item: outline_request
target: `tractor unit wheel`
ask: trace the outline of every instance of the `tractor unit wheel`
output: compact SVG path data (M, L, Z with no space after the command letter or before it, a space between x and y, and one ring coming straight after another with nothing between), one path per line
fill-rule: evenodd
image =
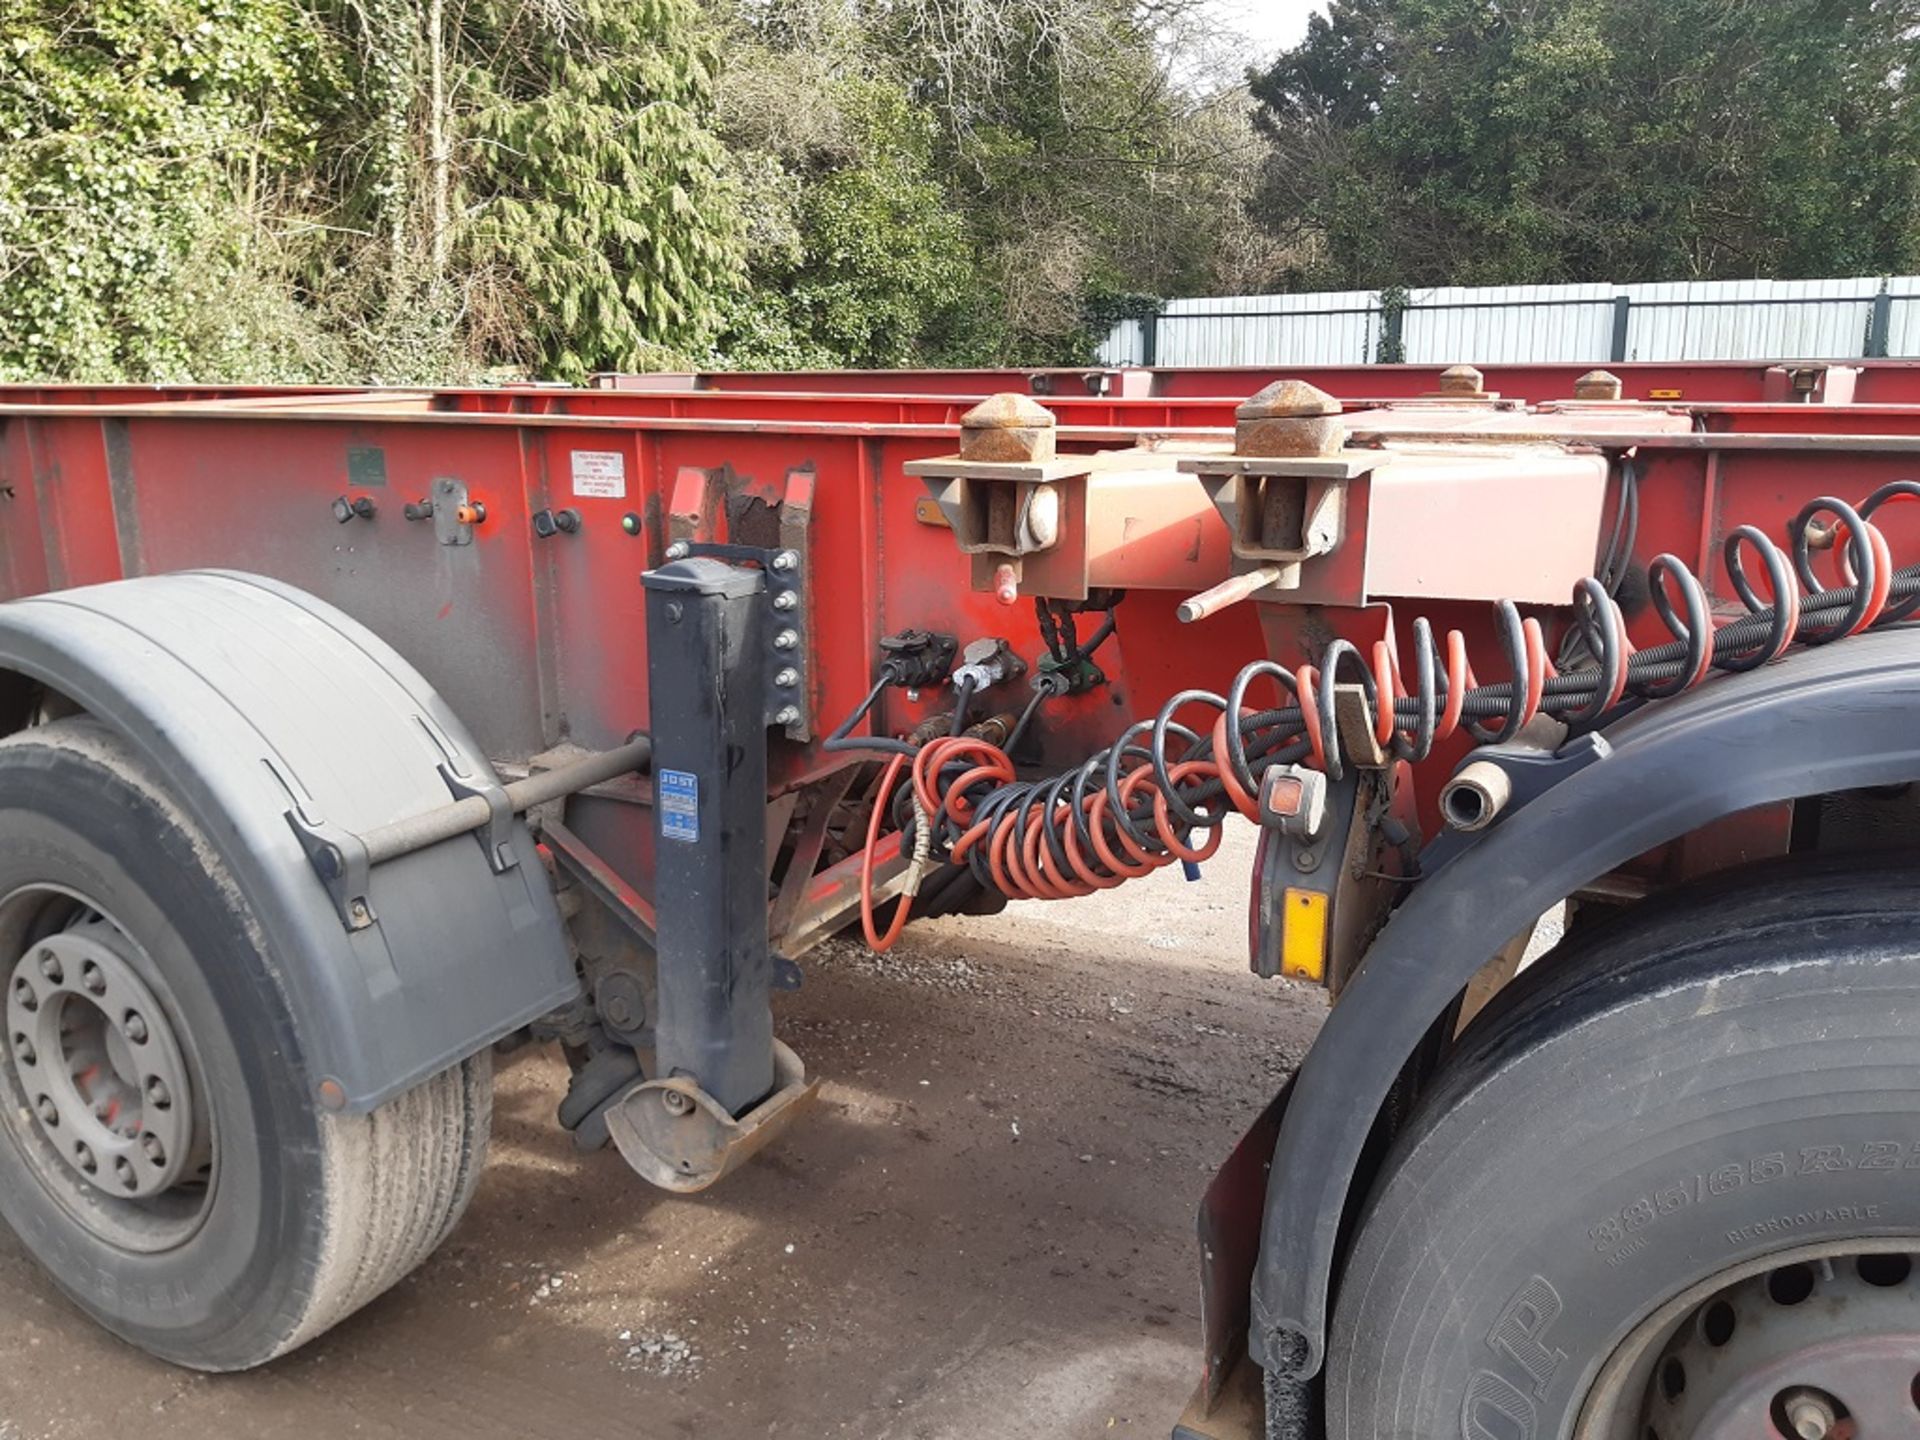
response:
M1871 1440L1920 1434L1920 936L1920 869L1912 862L1774 869L1647 904L1551 955L1506 990L1468 1030L1393 1145L1365 1206L1339 1283L1325 1394L1328 1440Z
M0 1213L60 1289L109 1330L159 1357L202 1370L235 1370L259 1364L310 1340L395 1283L438 1245L466 1207L484 1158L491 1104L489 1055L480 1053L366 1115L330 1114L318 1105L271 952L209 837L186 816L157 777L104 726L74 717L0 739L0 971L6 1015L0 1066Z

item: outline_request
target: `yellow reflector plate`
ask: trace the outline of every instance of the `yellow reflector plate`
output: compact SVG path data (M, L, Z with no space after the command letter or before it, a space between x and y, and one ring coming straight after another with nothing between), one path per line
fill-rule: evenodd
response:
M1281 974L1318 983L1325 978L1327 934L1327 896L1318 892L1290 887L1285 890Z

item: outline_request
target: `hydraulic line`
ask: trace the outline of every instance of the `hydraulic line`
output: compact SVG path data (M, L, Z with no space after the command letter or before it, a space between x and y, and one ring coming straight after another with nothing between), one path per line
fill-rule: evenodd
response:
M1077 767L1043 779L1020 780L1005 748L965 735L939 737L903 756L894 742L852 741L894 755L884 793L904 767L914 792L915 824L929 823L931 857L969 866L978 880L1013 898L1062 898L1093 893L1173 862L1206 860L1219 847L1223 820L1235 811L1257 820L1261 775L1275 765L1305 763L1338 780L1348 767L1335 715L1336 684L1358 685L1378 744L1394 759L1417 762L1462 728L1480 744L1508 741L1538 714L1578 728L1599 724L1626 705L1670 698L1695 687L1713 671L1742 672L1772 662L1794 645L1815 646L1906 620L1920 607L1920 565L1895 571L1886 540L1871 518L1884 504L1920 499L1920 482L1900 481L1882 487L1856 506L1828 496L1812 501L1788 524L1784 547L1750 524L1730 533L1723 552L1733 590L1747 613L1715 629L1705 586L1678 557L1661 553L1647 567L1651 604L1672 640L1636 651L1614 594L1625 560L1620 536L1609 543L1610 585L1591 577L1575 586L1571 625L1589 662L1562 670L1551 660L1540 623L1503 600L1494 609L1505 679L1481 682L1458 630L1439 640L1425 617L1413 621L1411 662L1382 641L1365 655L1349 641L1334 640L1314 663L1290 669L1264 659L1242 668L1225 693L1188 689ZM1827 586L1814 574L1814 550L1833 548L1841 584ZM1616 531L1631 531L1638 505L1629 485ZM1264 681L1279 701L1263 708L1248 701ZM1188 725L1176 716L1212 712L1211 724Z

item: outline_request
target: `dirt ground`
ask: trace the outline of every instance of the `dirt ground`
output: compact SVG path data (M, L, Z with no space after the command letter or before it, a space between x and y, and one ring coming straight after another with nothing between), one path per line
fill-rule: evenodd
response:
M869 1440L1165 1435L1197 1376L1198 1295L1193 1208L1215 1165L1306 1048L1324 1010L1319 991L1250 977L1243 960L1248 833L1240 826L1197 884L1167 872L1093 899L918 926L885 958L840 941L807 959L804 990L781 1000L780 1031L825 1082L821 1106L796 1129L704 1198L676 1199L648 1189L611 1151L580 1155L552 1120L566 1068L548 1051L516 1054L498 1074L493 1155L471 1211L446 1246L409 1280L322 1339L258 1373L210 1378L165 1367L99 1332L68 1306L7 1234L0 1235L0 1440L65 1440L69 1437L479 1437L864 1437Z

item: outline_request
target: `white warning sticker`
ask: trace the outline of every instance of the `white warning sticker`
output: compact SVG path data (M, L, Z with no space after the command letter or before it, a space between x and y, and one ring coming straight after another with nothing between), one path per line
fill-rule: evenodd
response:
M571 459L573 493L576 497L625 498L626 492L625 456L618 452L573 451Z

